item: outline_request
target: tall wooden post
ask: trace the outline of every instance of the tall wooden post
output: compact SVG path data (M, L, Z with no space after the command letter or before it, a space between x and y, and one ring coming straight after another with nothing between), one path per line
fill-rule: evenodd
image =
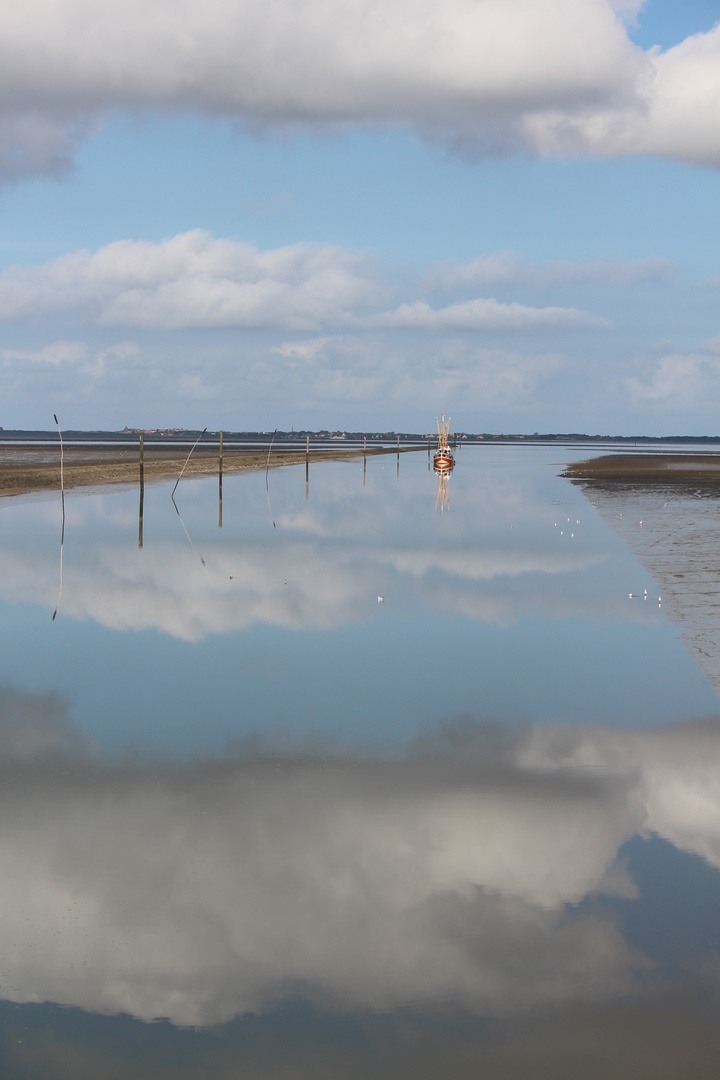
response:
M309 499L309 434L306 437L306 500Z
M143 524L144 502L144 436L142 431L139 436L139 523L138 544L139 548L143 548Z
M398 480L399 478L400 444L400 437L398 434L397 439L397 469L396 473Z
M365 486L366 476L366 436L364 436L364 444L363 467L363 486Z
M219 485L219 512L218 527L222 529L222 493L223 471L223 431L220 429L219 436L219 471L218 475Z

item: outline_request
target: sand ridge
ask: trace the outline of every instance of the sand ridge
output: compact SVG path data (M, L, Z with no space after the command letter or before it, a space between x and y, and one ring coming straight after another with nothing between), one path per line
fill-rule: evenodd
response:
M720 453L690 453L672 454L651 452L646 454L609 454L568 465L560 475L572 479L634 481L644 480L653 481L686 481L690 479L709 481L720 480Z
M140 477L139 453L137 445L125 447L94 447L86 445L66 447L64 453L64 489L119 484L138 484ZM60 452L47 447L7 446L0 448L0 497L60 489ZM223 475L249 470L265 469L269 463L271 468L324 461L346 460L397 453L397 447L374 447L366 449L354 447L339 449L302 451L272 450L269 456L267 450L226 449L223 454ZM197 447L187 462L188 450L146 444L144 450L144 483L166 480L179 476L186 462L183 476L217 475L219 471L219 456L217 447ZM426 448L401 446L400 452Z

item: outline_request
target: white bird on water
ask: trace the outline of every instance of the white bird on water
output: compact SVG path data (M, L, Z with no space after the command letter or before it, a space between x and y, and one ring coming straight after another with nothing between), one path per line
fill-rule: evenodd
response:
M384 596L378 596L377 598L377 602L380 603L384 602Z

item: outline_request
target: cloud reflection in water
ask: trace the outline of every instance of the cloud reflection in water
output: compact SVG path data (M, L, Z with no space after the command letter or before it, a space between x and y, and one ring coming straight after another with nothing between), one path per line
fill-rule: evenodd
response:
M446 552L425 548L375 548L356 545L329 548L312 542L293 541L269 550L267 545L249 544L239 547L216 546L206 557L207 566L202 566L192 550L178 544L161 543L145 551L141 561L129 547L98 544L66 569L62 614L77 619L90 618L102 626L117 630L157 629L186 641L198 641L210 634L241 630L263 623L287 629L327 629L368 619L367 600L379 590L399 596L404 610L418 603L418 587L425 601L447 614L460 613L492 622L508 623L522 610L522 600L487 596L476 586L522 575L558 575L583 570L599 561L597 555L467 548ZM53 556L0 548L0 595L5 602L28 602L52 607L57 596L57 565ZM582 599L570 606L583 611ZM529 605L543 608L537 597Z
M446 1000L483 1014L506 1015L535 1006L607 999L636 990L651 968L623 937L618 921L593 895L632 897L637 893L617 854L628 837L655 833L720 867L720 726L711 723L640 732L530 728L512 736L473 725L395 756L247 750L231 757L184 765L168 761L103 763L75 739L54 705L5 692L0 747L2 838L0 969L2 996L15 1002L48 1001L148 1019L163 1015L180 1024L215 1024L299 992L328 1007L381 1009Z

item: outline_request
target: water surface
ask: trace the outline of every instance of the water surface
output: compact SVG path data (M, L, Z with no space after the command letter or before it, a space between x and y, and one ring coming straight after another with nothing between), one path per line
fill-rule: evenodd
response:
M145 487L143 547L138 547L138 491L132 488L68 496L60 603L60 499L22 497L0 505L0 746L3 927L0 931L0 1061L9 1076L243 1076L672 1076L684 1060L699 1075L713 1060L720 945L720 731L716 695L664 604L653 562L615 523L595 493L558 477L569 449L510 446L463 448L449 486L450 508L436 506L437 482L423 453L312 465L307 494L303 467L224 478L221 530L216 480L182 480L173 508L167 483ZM623 495L630 518L643 491ZM643 530L660 510L643 502ZM670 497L662 528L673 526Z

